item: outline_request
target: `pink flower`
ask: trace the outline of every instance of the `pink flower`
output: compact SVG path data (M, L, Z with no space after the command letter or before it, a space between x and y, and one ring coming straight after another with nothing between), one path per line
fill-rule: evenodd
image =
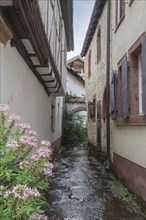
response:
M19 185L14 186L12 190L10 191L11 190L6 191L4 196L7 197L10 195L15 197L16 198L21 200L25 200L29 197L33 196L35 197L39 197L40 195L39 191L35 188L31 188L26 186L27 185L23 185L19 184Z
M44 147L43 146L39 148L35 154L31 156L31 159L35 161L37 161L41 158L49 158L51 156L52 152L52 150L50 148Z
M38 215L32 214L29 218L29 220L48 220L48 217L42 214L36 214Z
M51 145L52 144L48 141L46 140L42 140L44 141L41 141L41 145L46 147L50 147Z
M26 123L19 123L18 126L22 129L26 129L30 130L30 124Z
M33 136L29 137L25 135L24 135L20 137L19 140L21 144L23 144L28 145L33 147L37 147L37 141L36 137Z
M34 136L36 137L37 135L36 131L34 131L30 130L29 133L29 135Z
M9 106L6 104L0 104L0 112L4 112L9 110Z
M4 114L5 115L6 115L8 110L9 110L9 106L6 104L0 104L0 112Z
M7 147L13 148L17 148L19 146L17 141L12 140L8 140L6 144Z
M54 166L52 163L48 162L44 164L44 168L45 167L43 170L45 175L52 176L52 170Z
M20 120L20 116L18 115L12 114L10 115L9 116L9 120L8 118L9 123L13 123L11 122L18 123Z

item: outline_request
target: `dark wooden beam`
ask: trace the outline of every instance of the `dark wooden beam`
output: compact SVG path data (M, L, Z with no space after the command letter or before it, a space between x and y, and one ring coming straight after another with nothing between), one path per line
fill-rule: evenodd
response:
M44 28L44 23L43 25L41 14L38 3L36 0L27 0L23 1L19 0L13 0L13 4L16 12L31 43L36 54L41 65L42 66L48 66L48 60L50 63L53 71L58 82L59 88L61 85L61 78L51 50Z
M35 68L31 60L28 55L28 53L25 47L22 42L18 37L13 28L9 22L3 12L3 17L8 26L13 34L13 46L14 44L16 48L27 64L31 70L35 75L44 88L46 92L48 95L49 96L50 96L50 92L49 92L48 88L41 77L38 72Z
M38 74L41 76L51 76L52 75L51 72L47 74Z
M12 0L0 0L0 7L6 7L14 5L13 4Z
M44 80L45 83L50 83L55 82L53 78L52 80Z

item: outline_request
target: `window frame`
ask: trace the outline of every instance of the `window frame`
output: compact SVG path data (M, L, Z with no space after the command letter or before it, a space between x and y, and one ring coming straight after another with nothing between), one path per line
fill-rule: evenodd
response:
M88 56L88 80L91 76L91 49L89 49Z
M130 85L129 90L130 88L130 113L128 118L124 119L119 113L119 105L118 108L117 121L117 125L145 125L146 123L146 115L142 113L141 115L139 112L139 91L138 68L138 57L141 52L140 49L141 45L145 35L145 33L143 33L135 42L130 48L128 51L129 65ZM137 95L138 102L134 102L134 100ZM118 68L120 68L121 63L122 59L118 64ZM118 89L118 103L119 101L119 88ZM118 85L119 83L119 71L118 73ZM134 67L132 66L132 61L134 65L137 65ZM138 75L134 75L135 77L134 79L133 75L133 74L137 74ZM137 60L137 64L135 64L136 62L136 58ZM136 69L134 71L133 67L134 68ZM136 84L137 86L137 87L135 86ZM133 84L136 83L135 85ZM119 85L117 86L119 87ZM133 94L133 98L132 96Z
M101 27L99 24L97 32L97 64L100 62L101 58Z
M122 16L119 18L119 4L121 0L115 0L115 32L116 32L123 20L125 16L125 0L123 0L124 2L124 8Z

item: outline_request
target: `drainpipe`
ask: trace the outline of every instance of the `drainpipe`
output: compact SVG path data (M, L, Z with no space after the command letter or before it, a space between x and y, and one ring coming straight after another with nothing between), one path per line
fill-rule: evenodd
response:
M109 170L111 165L110 148L110 111L109 113L110 109L109 107L110 101L110 24L111 20L110 16L111 8L111 0L107 0L107 52L106 69L106 116L107 120L105 121L107 121L106 126L106 136L107 152L107 162L106 169Z

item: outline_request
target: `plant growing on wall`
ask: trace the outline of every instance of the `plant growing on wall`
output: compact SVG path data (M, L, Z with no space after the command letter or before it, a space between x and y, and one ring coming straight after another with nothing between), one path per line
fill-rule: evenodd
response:
M33 220L47 220L47 217L43 213L42 207L45 203L45 199L43 193L47 189L50 178L52 174L53 165L51 162L51 156L52 152L51 145L49 141L42 141L40 147L38 146L37 141L37 136L36 132L31 130L29 124L24 123L20 123L20 117L17 115L12 115L8 114L9 106L1 104L0 107L0 219L13 220L13 219L18 220L28 219Z

